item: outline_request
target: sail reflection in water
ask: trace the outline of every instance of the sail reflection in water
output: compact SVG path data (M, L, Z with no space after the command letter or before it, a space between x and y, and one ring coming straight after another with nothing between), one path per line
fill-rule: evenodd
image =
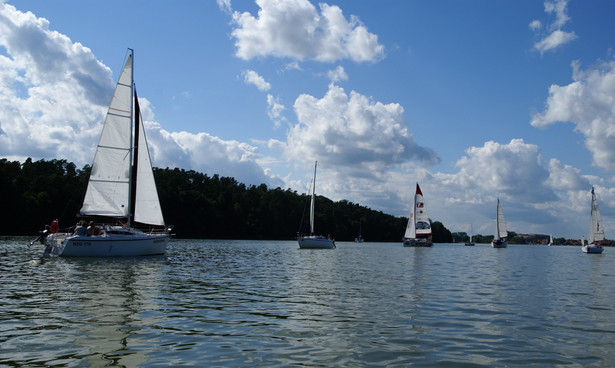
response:
M509 245L506 252L494 252L488 243L466 248L463 244L440 244L436 247L402 247L397 243L369 243L339 242L335 252L298 249L296 241L170 241L167 256L109 259L41 258L39 250L25 247L30 238L9 239L0 239L0 299L0 366L204 366L433 366L452 365L485 367L615 365L615 314L615 259L611 257L586 257L575 247L540 247ZM581 288L578 275L587 275Z

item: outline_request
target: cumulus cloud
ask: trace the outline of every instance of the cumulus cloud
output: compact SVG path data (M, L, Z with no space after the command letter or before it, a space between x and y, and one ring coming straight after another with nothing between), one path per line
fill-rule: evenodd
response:
M581 133L585 138L585 145L593 156L593 165L615 172L615 60L610 60L599 64L587 70L581 70L579 62L573 62L573 82L565 86L553 85L549 87L549 94L544 111L533 115L531 121L532 126L539 128L544 128L557 122L572 122L575 126L575 130Z
M239 58L249 60L253 58L270 56L302 60L314 60L326 62L348 59L358 62L376 62L384 57L384 47L378 43L377 35L370 33L357 17L353 16L348 21L338 6L321 3L319 11L309 0L256 0L257 4L260 8L256 17L246 11L242 13L235 11L233 15L233 22L236 27L232 32L237 49L236 54Z
M577 38L577 35L573 32L563 31L562 28L571 18L567 15L567 6L568 0L552 0L544 2L545 13L555 15L553 22L546 27L546 34L538 32L542 29L542 23L538 20L533 20L529 26L536 34L540 36L540 40L534 44L534 49L540 52L541 54L547 51L553 50Z
M48 21L29 12L24 13L17 10L11 5L0 2L0 50L5 51L0 56L0 156L23 161L27 156L36 159L63 158L81 165L91 163L115 82L110 69L97 60L89 49L50 29ZM257 147L241 142L224 140L206 133L173 132L164 129L155 121L150 102L144 98L140 98L153 164L162 167L180 167L212 174L235 177L238 181L248 184L258 184L281 185L281 180L265 175L265 170L256 163L259 156ZM267 85L257 77L250 80L261 88Z
M271 87L270 83L266 82L265 79L256 72L252 70L247 70L243 72L244 78L244 82L248 84L251 84L255 86L261 91L268 91Z
M456 164L460 169L457 179L465 188L479 188L490 193L505 195L510 198L514 197L529 201L543 201L549 197L554 198L544 184L549 177L549 172L541 158L538 146L525 143L523 139L513 139L507 144L502 144L492 141L487 142L481 147L471 147L466 150L466 156L462 157Z
M385 104L373 101L353 90L348 96L341 87L330 83L328 93L321 99L305 94L298 97L295 102L294 107L299 123L291 128L287 137L287 154L290 158L304 162L324 158L337 169L344 171L356 169L376 175L393 166L412 160L429 165L437 163L440 159L431 149L420 146L414 140L403 117L403 107L395 103Z
M113 83L110 69L101 64L87 48L78 43L72 43L69 38L49 29L49 22L30 13L22 13L9 4L0 3L0 45L6 52L0 56L0 147L0 155L17 159L31 155L43 156L47 153L52 153L52 157L72 157L79 161L92 156L92 150L83 147L90 147L98 136L104 109L101 104L108 104L113 90Z

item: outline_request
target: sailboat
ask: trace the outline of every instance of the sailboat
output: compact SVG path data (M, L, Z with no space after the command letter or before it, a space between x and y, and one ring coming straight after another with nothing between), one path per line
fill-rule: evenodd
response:
M78 227L74 232L69 229L61 232L56 221L52 222L51 226L40 240L46 245L44 255L65 256L139 256L164 254L171 235L169 227L165 226L154 179L146 138L133 79L134 55L133 49L129 49L128 55L111 100L95 155L80 215L98 220L89 227L89 233L82 227Z
M354 242L359 243L363 243L364 241L363 237L362 236L362 229L361 222L360 220L360 224L358 236L355 238Z
M500 201L498 197L497 202L496 225L494 239L491 243L493 248L507 248L507 243L506 238L508 235L506 223Z
M315 186L316 178L317 162L316 160L314 169L313 186L311 191L310 212L310 235L305 235L298 233L297 239L300 249L332 249L336 247L335 242L330 236L326 237L319 235L314 235L314 225L315 203Z
M550 235L548 246L553 246L553 237L554 236Z
M403 245L410 247L429 247L433 245L432 240L432 232L428 216L424 205L424 201L422 192L417 182L414 197L412 210L410 214L403 240Z
M471 225L470 237L469 242L467 242L466 241L465 246L473 246L476 244L473 241L472 236L473 238L473 226Z
M600 211L598 205L597 199L593 188L592 186L591 195L591 203L590 224L588 240L588 244L586 246L583 240L582 249L583 253L594 253L599 254L603 252L603 247L599 244L605 239L604 235L604 231Z

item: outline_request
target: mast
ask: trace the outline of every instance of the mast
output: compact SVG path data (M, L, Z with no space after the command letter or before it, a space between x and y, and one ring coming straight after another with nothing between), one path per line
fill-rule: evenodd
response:
M130 206L131 214L130 212L134 224L134 220L136 212L136 203L137 183L139 155L139 145L140 113L140 109L138 101L137 93L135 87L134 92L134 111L135 115L133 152L133 158L131 187L130 194Z
M138 119L139 111L135 112L136 91L134 85L134 50L129 48L131 59L131 71L132 69L130 85L132 98L130 107L134 116L132 117L130 130L131 134L131 140L133 144L132 150L130 150L130 156L131 167L129 181L130 182L129 189L129 198L128 221L128 226L130 226L135 212L135 200L137 172L137 150L138 132L133 133L133 129L138 129L138 124L134 124L135 119ZM137 108L138 110L138 103Z
M495 241L500 240L500 238L499 221L500 215L500 202L498 197L497 201L496 218Z
M316 177L317 161L315 161L315 166L313 180L313 185L311 202L310 215L310 235L314 235L314 222L315 202L315 187Z

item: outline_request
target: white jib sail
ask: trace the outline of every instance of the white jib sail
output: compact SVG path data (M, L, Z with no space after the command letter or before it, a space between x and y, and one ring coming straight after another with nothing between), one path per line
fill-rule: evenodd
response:
M129 55L114 92L107 114L96 152L83 204L80 213L84 215L95 215L115 217L127 217L129 205L131 158L132 101L132 90L133 78L132 55Z
M311 200L310 207L310 235L314 234L314 224L315 204L315 184L316 178L317 160L315 163L315 167L313 179L313 183Z
M142 117L139 117L139 123L138 152L136 195L134 214L134 218L136 222L153 225L165 225L154 178Z
M590 226L588 240L588 244L590 244L597 241L601 241L605 239L604 234L604 230L602 226L601 214L598 205L598 203L593 187L591 192L592 196L591 207L590 222Z

